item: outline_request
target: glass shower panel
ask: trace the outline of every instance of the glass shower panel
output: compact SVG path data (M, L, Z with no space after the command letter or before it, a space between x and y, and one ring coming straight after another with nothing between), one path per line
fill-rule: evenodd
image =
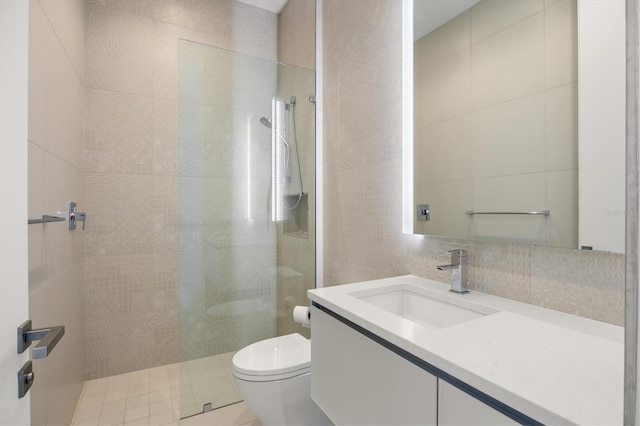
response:
M282 219L278 222L278 231L277 306L278 310L277 333L281 335L297 332L308 338L310 330L302 327L293 321L291 312L296 305L309 305L306 290L315 288L315 195L316 191L315 172L315 71L278 63L277 88L277 100L279 104L290 102L292 95L296 100L293 112L285 113L282 122L278 129L288 141L289 149L288 157L290 166L281 174L282 182L279 186L283 200L274 200ZM283 151L287 148L281 144Z
M179 155L180 291L181 387L180 415L184 417L202 412L204 407L217 408L240 400L231 372L231 355L237 350L251 343L276 335L276 227L268 215L268 204L271 179L271 132L259 122L261 117L270 115L272 100L277 84L277 63L268 60L186 41L180 41L180 93L179 124L180 132Z
M173 403L182 418L241 401L232 374L231 358L236 351L252 343L279 335L298 332L308 337L308 331L292 321L292 308L298 304L307 305L306 290L315 286L315 106L308 97L315 95L315 73L254 56L181 40L179 55L179 185L180 283L180 400ZM288 157L290 168L283 168L284 156ZM293 97L297 99L295 106L286 107ZM303 185L302 197L294 181ZM299 203L289 203L294 198L301 198Z

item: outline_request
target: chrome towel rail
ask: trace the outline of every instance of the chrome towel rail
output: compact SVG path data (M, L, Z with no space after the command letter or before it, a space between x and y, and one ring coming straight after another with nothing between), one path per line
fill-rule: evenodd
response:
M551 211L547 210L527 212L478 212L471 210L464 213L470 215L540 215L549 216Z
M68 230L75 230L78 221L82 221L82 230L85 230L85 227L87 215L86 212L81 212L77 210L77 206L75 202L69 201L67 204L67 213L66 217L62 217L49 215L42 215L42 218L32 219L28 219L28 224L34 224L54 222L63 222L68 220Z
M41 223L58 222L64 221L67 219L63 217L62 217L47 215L42 215L42 218L34 219L28 219L28 224L37 224Z

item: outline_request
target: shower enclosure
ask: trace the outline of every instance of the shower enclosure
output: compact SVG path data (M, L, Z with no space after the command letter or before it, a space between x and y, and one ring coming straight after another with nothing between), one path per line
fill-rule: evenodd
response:
M293 332L309 333L292 320L292 308L298 304L307 305L306 290L315 286L315 227L314 202L315 180L315 106L312 101L315 90L315 73L310 70L289 66L258 57L191 42L179 40L179 172L178 189L180 328L180 408L181 418L240 401L231 372L231 359L236 350L257 341Z

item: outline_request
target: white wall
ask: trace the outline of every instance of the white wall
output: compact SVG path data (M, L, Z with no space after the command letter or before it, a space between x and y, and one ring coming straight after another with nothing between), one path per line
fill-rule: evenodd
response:
M25 425L30 423L30 394L19 400L17 390L16 373L29 358L28 352L16 354L16 327L28 318L27 250L27 225L25 220L27 213L27 98L28 84L27 78L28 56L28 4L20 0L0 2L0 236L0 321L0 425Z
M610 251L621 253L625 251L625 139L625 77L626 73L625 30L625 2L621 0L578 1L579 27L579 139L579 186L580 192L579 245L592 246L594 250Z
M44 214L65 216L67 201L76 201L80 211L84 210L84 198L82 172L84 127L84 2L80 0L34 0L30 2L29 61L29 217L38 217ZM66 329L64 337L48 357L34 362L37 379L31 390L32 424L69 424L84 383L84 328L83 263L82 252L84 234L80 227L74 231L68 231L66 222L29 225L29 309L34 328L65 324ZM90 213L87 221L93 220Z

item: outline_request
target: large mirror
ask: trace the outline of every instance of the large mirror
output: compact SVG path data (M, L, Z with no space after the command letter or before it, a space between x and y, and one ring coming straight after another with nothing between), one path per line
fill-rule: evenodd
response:
M405 4L405 80L410 77L412 84L404 84L406 99L412 98L412 123L405 119L405 161L405 219L413 233L472 240L492 240L561 247L624 252L625 33L624 0L416 0Z

